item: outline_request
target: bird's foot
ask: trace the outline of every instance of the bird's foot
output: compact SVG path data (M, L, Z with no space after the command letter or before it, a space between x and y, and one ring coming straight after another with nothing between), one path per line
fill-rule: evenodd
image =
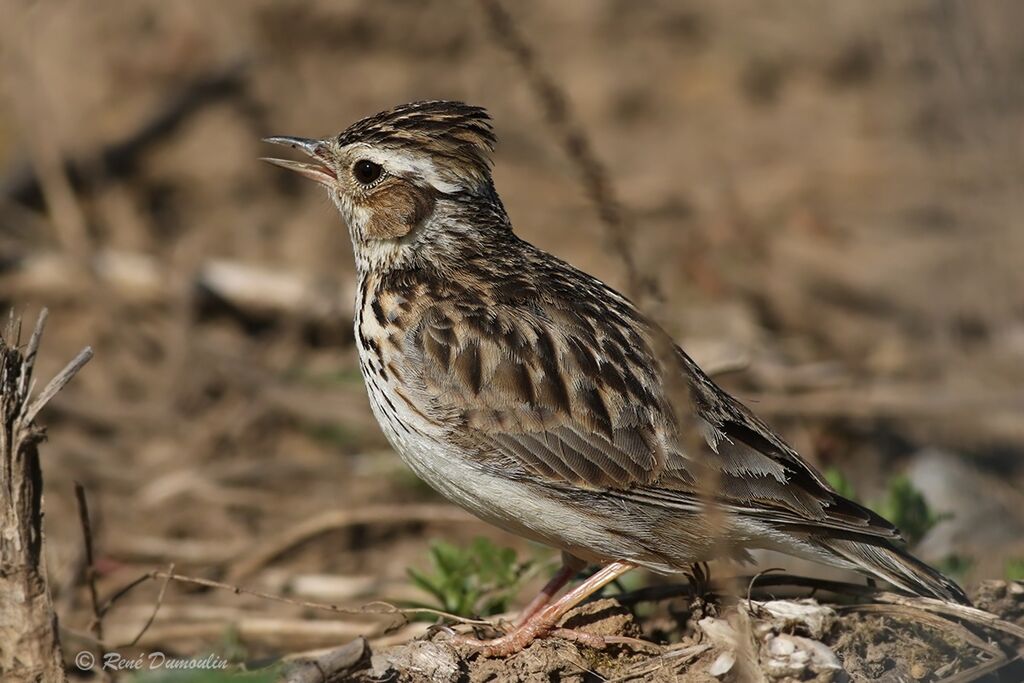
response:
M462 634L454 634L450 640L452 644L470 649L485 657L506 657L521 651L536 639L549 633L555 628L553 624L544 623L537 617L518 627L509 633L493 639L485 640Z
M693 563L685 574L688 579L690 591L690 611L699 617L706 616L717 616L718 595L714 592L708 562Z
M684 574L687 578L694 598L707 598L712 594L710 568L707 562L692 563L689 568Z
M563 637L571 635L569 639L588 645L592 644L604 647L612 642L599 637L570 629L558 628L558 623L566 613L602 587L625 573L634 567L630 562L618 561L605 566L577 587L553 603L533 605L527 611L527 618L510 633L492 640L481 640L463 635L457 635L452 638L453 643L474 649L486 657L508 656L522 650L537 638L555 633Z

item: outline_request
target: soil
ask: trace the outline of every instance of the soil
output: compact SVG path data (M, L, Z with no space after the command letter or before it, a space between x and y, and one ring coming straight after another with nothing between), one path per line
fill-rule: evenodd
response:
M647 648L611 645L602 651L585 648L557 638L540 639L515 655L489 659L449 644L443 635L387 647L364 646L345 668L335 673L337 680L370 681L390 680L417 683L424 681L669 681L691 683L721 680L898 682L907 681L972 680L1015 681L1024 671L1020 665L1004 666L1000 676L987 676L982 668L991 655L975 647L973 635L944 620L922 619L922 612L897 610L883 616L857 613L851 605L834 610L811 599L791 603L817 617L809 620L777 618L759 605L779 603L739 603L728 607L699 600L676 612L680 630L668 643L646 635ZM649 618L638 618L613 597L590 603L568 617L569 625L584 632L604 636L644 637ZM1024 606L1024 586L991 581L976 597L982 603L986 593L1012 594L1010 613ZM748 624L750 643L747 651L716 636L724 623ZM721 618L703 617L709 611L722 613ZM726 656L734 656L733 665L722 664ZM736 619L746 614L745 623Z

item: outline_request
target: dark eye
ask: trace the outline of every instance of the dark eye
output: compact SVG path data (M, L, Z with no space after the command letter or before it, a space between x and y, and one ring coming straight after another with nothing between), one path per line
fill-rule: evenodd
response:
M353 173L357 181L364 185L370 185L380 178L383 173L383 169L381 165L368 160L363 159L356 162L353 167Z

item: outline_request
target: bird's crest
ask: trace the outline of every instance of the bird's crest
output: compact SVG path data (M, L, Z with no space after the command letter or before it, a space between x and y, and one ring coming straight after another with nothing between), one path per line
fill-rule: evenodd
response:
M428 153L435 161L462 175L483 181L490 175L490 156L496 141L489 115L485 109L460 102L435 100L406 104L364 119L347 128L336 138L339 146L360 143L402 149L410 149Z

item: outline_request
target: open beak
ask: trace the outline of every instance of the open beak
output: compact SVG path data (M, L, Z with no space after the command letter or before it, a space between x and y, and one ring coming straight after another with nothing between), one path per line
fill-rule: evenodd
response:
M264 138L263 142L285 145L301 150L314 159L316 163L301 162L283 159L262 157L261 160L280 167L294 171L307 178L327 187L335 187L337 180L336 174L323 161L326 157L327 148L320 140L286 136Z

